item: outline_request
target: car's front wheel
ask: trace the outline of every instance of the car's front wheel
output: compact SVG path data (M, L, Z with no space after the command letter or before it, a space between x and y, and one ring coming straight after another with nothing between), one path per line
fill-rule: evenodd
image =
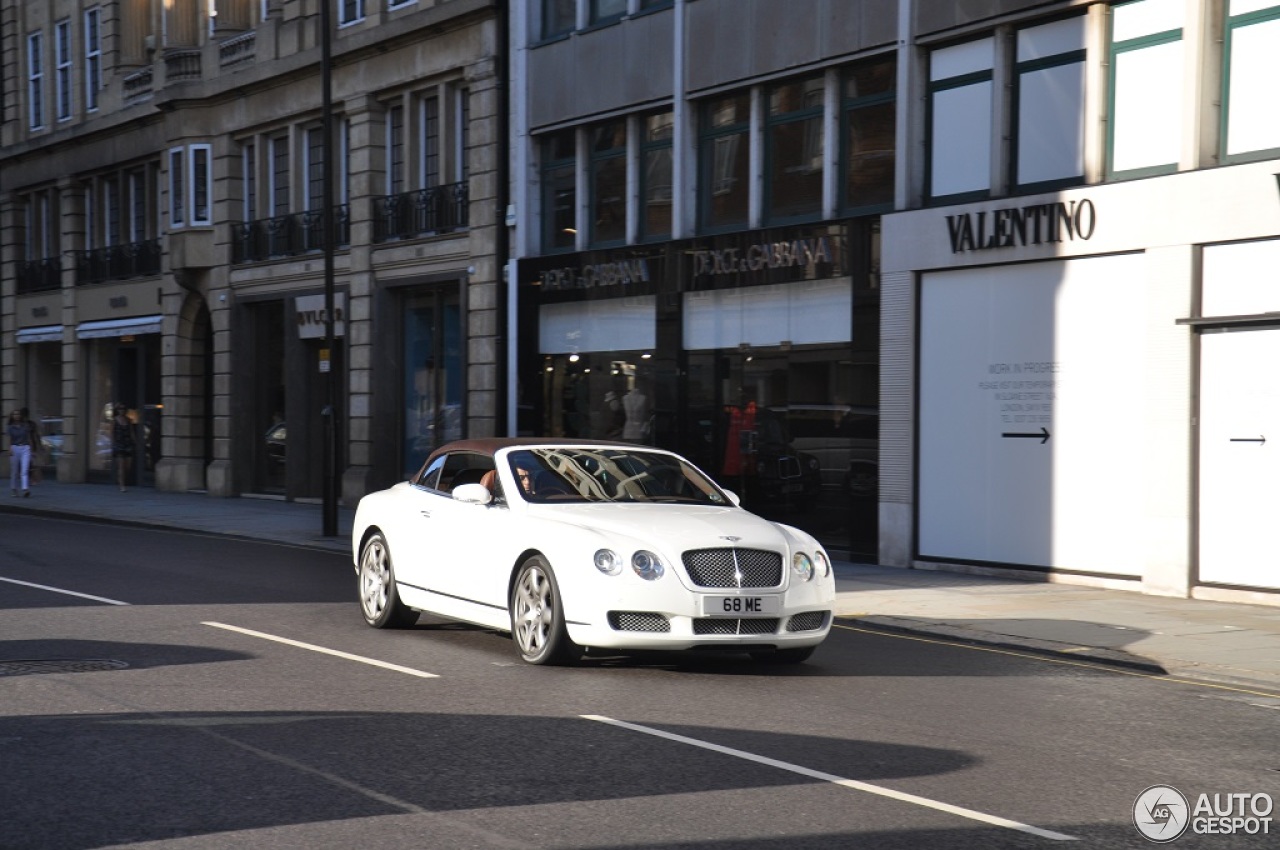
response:
M532 556L521 565L511 593L510 611L513 640L523 660L531 664L542 665L566 664L579 657L579 650L570 640L567 633L559 588L550 565L541 556Z
M398 595L390 551L385 537L379 532L371 535L364 545L361 554L358 579L361 610L367 624L376 628L407 628L418 621L419 614L402 603Z

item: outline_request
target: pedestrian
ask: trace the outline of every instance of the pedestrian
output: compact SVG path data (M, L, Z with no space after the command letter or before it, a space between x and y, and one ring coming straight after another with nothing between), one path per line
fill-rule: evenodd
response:
M6 432L10 443L11 465L11 491L13 496L17 497L19 482L24 497L29 497L29 472L31 457L31 433L27 423L22 416L21 411L16 410L11 413Z
M30 455L29 480L32 487L42 482L44 458L44 446L40 430L36 422L31 419L28 408L24 407L20 411L20 418L27 424L29 435Z
M118 404L114 405L112 450L116 466L118 484L120 492L126 492L126 483L135 449L133 430L133 424L129 419L123 405Z

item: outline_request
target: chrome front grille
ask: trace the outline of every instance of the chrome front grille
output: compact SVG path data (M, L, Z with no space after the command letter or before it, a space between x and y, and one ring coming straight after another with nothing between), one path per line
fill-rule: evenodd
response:
M766 550L731 548L718 548L686 551L682 556L683 565L694 584L700 587L721 588L777 588L782 582L782 555Z
M693 630L695 635L752 635L773 634L778 630L779 618L728 619L724 618L699 618L693 620Z
M665 616L652 612L610 611L607 615L608 622L613 630L622 631L661 633L670 632L670 622Z

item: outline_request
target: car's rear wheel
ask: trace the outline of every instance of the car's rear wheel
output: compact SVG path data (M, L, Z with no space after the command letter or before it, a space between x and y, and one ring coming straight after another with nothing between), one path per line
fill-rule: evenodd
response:
M407 628L418 621L419 613L404 605L399 597L389 547L384 536L378 532L370 536L362 548L358 581L361 610L367 624L376 628Z
M580 652L568 637L559 589L553 571L544 558L533 555L521 565L511 593L510 611L513 640L523 660L534 665L553 665L569 663L579 657Z
M767 651L756 651L749 654L756 662L778 664L797 664L802 663L809 659L816 649L813 645L809 647L778 649Z

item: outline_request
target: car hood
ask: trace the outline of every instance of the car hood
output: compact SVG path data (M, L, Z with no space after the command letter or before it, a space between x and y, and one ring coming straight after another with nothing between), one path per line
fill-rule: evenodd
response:
M802 541L794 539L778 525L740 508L642 503L609 503L576 505L538 506L539 517L595 531L610 537L625 537L650 545L682 549L728 547L785 549Z

